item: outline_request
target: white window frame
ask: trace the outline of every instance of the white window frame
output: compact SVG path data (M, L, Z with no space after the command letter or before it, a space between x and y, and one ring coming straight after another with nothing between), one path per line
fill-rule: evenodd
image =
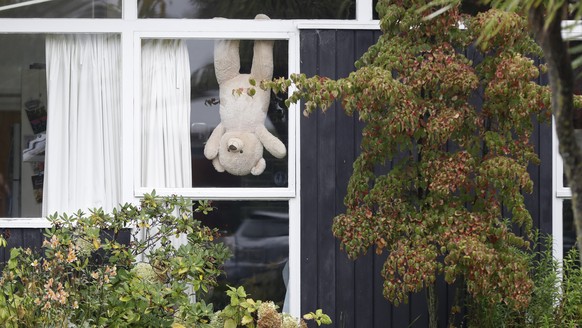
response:
M564 165L563 160L559 152L559 142L557 136L555 122L552 117L552 167L553 175L552 192L553 196L552 203L552 228L553 250L553 255L555 259L562 261L564 256L563 251L563 204L565 200L572 200L572 194L571 189L563 185L564 169ZM582 24L578 21L564 21L562 25L563 29L562 35L565 40L575 40L582 41Z
M275 39L288 41L289 73L300 72L300 29L379 30L379 21L373 19L373 0L356 0L356 20L279 20L261 21L247 20L138 19L137 0L124 0L122 4L122 18L104 19L51 18L47 19L25 18L0 18L0 34L54 34L85 33L108 33L117 34L121 36L122 70L122 106L123 110L122 163L122 202L137 202L144 193L152 191L140 186L140 127L137 118L140 112L141 90L140 67L141 39L149 38L222 39L226 38L245 39ZM300 264L301 260L300 191L300 131L299 120L301 111L297 104L289 108L288 186L284 188L203 188L181 189L170 188L156 189L158 195L178 194L196 199L229 200L251 200L288 201L290 222L289 231L289 261L290 277L288 289L290 293L290 313L296 316L300 315ZM50 226L46 218L0 218L0 228L45 228Z
M553 251L553 257L556 259L561 261L563 257L563 206L564 200L571 199L571 189L563 186L563 161L559 153L559 144L555 128L554 120L552 118L552 146L553 160L552 164L553 176L553 195L554 195L552 203L552 229Z

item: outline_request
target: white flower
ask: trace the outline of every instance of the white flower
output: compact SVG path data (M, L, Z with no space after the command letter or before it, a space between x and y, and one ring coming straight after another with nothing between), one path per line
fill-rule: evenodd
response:
M156 273L154 269L151 264L144 262L140 262L135 265L135 266L131 271L137 275L141 279L149 282L153 282L160 281L160 278Z

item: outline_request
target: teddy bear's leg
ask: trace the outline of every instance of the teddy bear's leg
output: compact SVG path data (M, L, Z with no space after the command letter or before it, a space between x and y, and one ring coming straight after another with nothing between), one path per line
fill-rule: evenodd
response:
M207 159L211 160L217 157L220 145L220 141L225 131L224 127L220 122L213 131L210 136L205 145L204 154Z
M214 58L215 74L219 85L226 81L231 79L239 75L240 71L239 42L239 40L216 40L214 47Z
M253 57L251 71L251 76L259 81L264 80L271 80L273 75L273 48L274 42L271 40L256 40L254 43ZM263 14L259 14L254 18L257 20L269 20L269 17Z
M212 161L212 163L217 172L224 172L225 170L225 169L221 164L218 157L215 157Z
M286 153L286 148L284 144L276 137L269 132L264 126L261 126L256 129L256 135L267 151L277 158L281 158L285 157Z
M256 176L262 174L266 167L266 163L263 157L257 163L251 170L251 174Z

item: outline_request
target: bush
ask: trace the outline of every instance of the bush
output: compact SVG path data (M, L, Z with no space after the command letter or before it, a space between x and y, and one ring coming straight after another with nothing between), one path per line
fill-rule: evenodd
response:
M573 247L562 261L555 259L552 253L552 241L551 237L546 237L542 245L536 245L542 250L528 254L531 275L534 285L529 305L525 310L517 311L502 303L492 304L489 300L477 298L470 300L468 309L469 315L469 327L489 328L510 327L529 327L533 328L544 327L582 327L582 270L578 264L578 251Z
M202 225L193 215L197 212L205 214L212 210L209 202L194 202L177 196L156 197L155 192L144 197L139 206L127 204L109 214L97 208L86 214L80 211L70 216L66 214L49 216L52 228L46 230L41 252L34 252L30 249L13 248L0 278L0 326L5 327L200 327L256 327L259 318L256 312L246 308L239 320L229 321L225 314L230 313L237 318L240 308L215 312L212 304L206 304L201 297L215 286L223 264L230 255L229 248L214 240L219 237L218 231ZM119 233L130 228L132 232L131 242L123 244L118 241ZM179 245L172 243L173 237L185 237L186 242ZM239 288L238 293L246 299L245 289ZM251 301L258 306L260 301Z

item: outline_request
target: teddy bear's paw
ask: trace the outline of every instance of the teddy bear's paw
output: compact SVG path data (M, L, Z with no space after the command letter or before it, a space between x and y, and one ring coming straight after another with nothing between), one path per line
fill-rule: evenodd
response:
M278 143L274 143L273 147L270 149L270 153L275 157L280 159L285 157L286 155L286 149L285 145L281 142L279 141Z
M210 147L208 146L204 148L204 155L207 159L212 160L217 158L218 152L218 148L214 147Z
M278 139L274 137L270 138L265 138L263 144L266 149L270 153L275 157L280 159L285 157L286 155L286 148L284 144Z
M251 174L257 176L263 173L266 167L266 163L263 157L257 163L251 170Z
M219 157L215 157L212 161L212 163L217 172L224 172L225 170L225 169L220 162L218 158Z

